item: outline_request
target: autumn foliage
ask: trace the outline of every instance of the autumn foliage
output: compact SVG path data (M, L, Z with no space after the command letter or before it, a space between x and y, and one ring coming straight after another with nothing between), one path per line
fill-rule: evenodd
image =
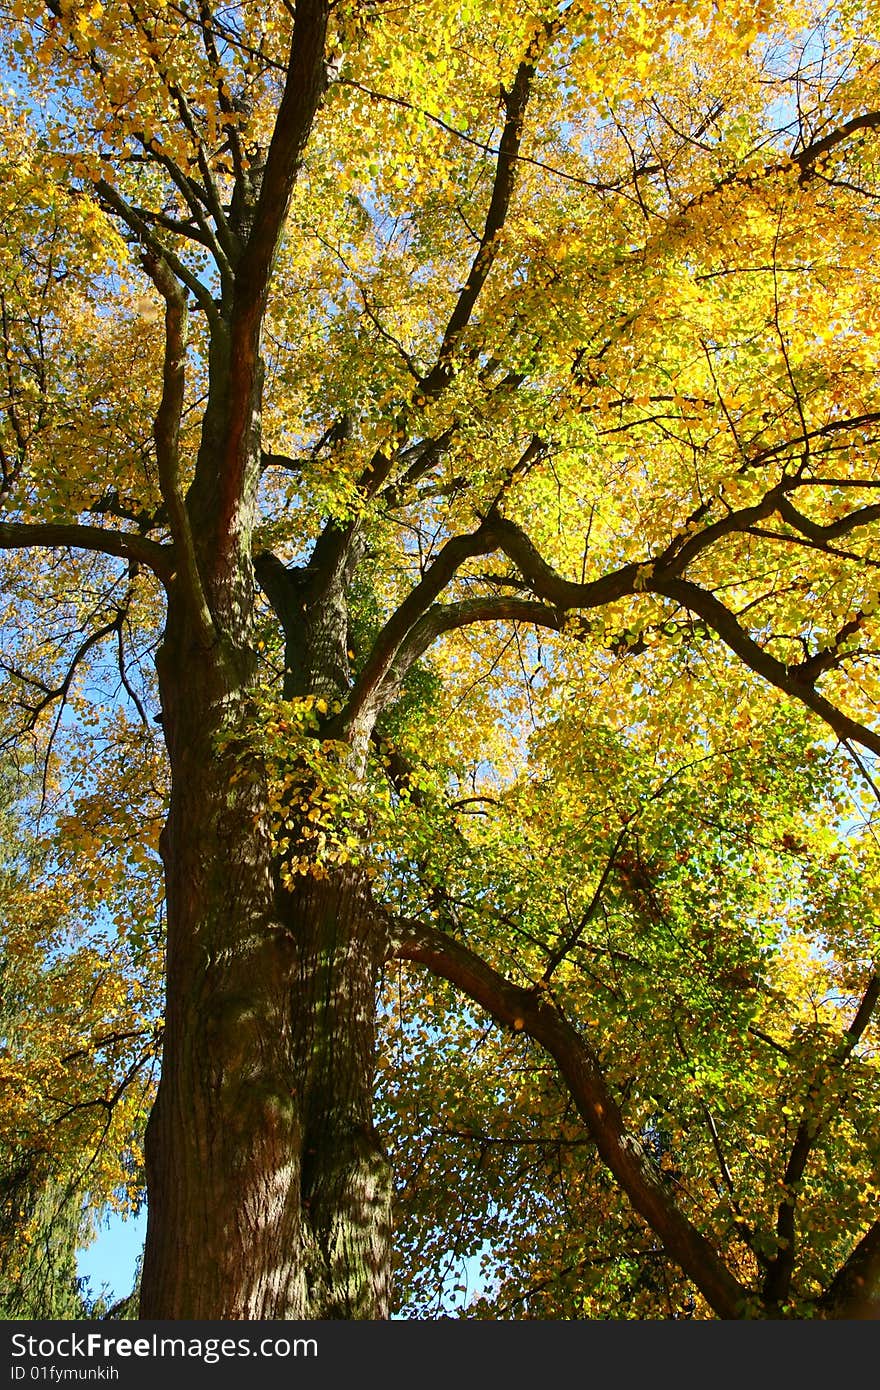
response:
M60 1190L93 1209L149 1201L143 1311L149 1317L385 1317L390 1312L496 1318L863 1317L875 1312L880 1278L878 1000L879 507L880 13L874 4L731 0L662 4L253 0L216 9L205 0L2 0L5 63L0 108L0 519L2 730L13 824L2 891L2 1131L0 1257L21 1273L39 1191ZM168 1005L160 1096L141 1156L161 1047L162 977Z

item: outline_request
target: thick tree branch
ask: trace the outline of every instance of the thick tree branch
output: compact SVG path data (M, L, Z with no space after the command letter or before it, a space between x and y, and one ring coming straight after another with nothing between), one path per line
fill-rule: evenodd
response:
M400 478L389 484L382 494L381 500L387 509L392 510L404 501L408 489L413 486L427 473L438 464L444 456L456 435L458 424L455 422L437 436L422 440L411 446L399 456L400 462L406 465L405 471Z
M859 131L870 131L880 128L880 112L870 111L853 117L800 151L783 160L767 164L762 170L736 168L716 181L713 185L697 194L686 203L679 214L681 216L732 186L739 184L753 185L762 179L771 178L790 171L799 170L799 183L805 183L815 172L815 166L834 150Z
M880 503L857 508L826 524L820 524L803 515L783 494L778 500L776 509L783 520L794 529L821 545L826 543L874 521L880 519Z
M167 585L174 573L174 550L169 546L163 545L136 534L111 530L95 526L61 523L28 523L0 522L0 549L44 548L53 549L79 549L106 554L142 563L149 568Z
M880 1218L872 1225L855 1247L822 1296L820 1306L831 1318L877 1318L880 1299Z
M812 142L802 150L791 155L791 162L799 167L803 175L808 173L812 166L853 135L863 130L867 131L880 128L880 111L869 111L853 117L819 139Z
M676 578L668 580L653 578L644 585L647 590L672 598L701 618L749 668L820 716L841 739L849 739L880 755L880 735L845 714L827 700L794 668L787 666L758 644L739 624L734 614L710 592L689 581Z
M326 82L323 58L330 5L324 0L297 0L285 85L267 156L252 226L239 268L239 312L244 313L265 301L268 283L288 209L301 159Z
M532 600L508 596L489 595L451 604L435 604L415 623L401 643L376 691L380 705L393 696L408 671L423 653L444 633L474 624L504 621L522 622L561 631L564 625L564 616L548 605Z
M418 584L413 588L381 630L340 718L341 729L348 733L377 706L380 688L390 673L400 650L416 623L420 620L466 560L477 555L489 553L496 547L492 527L484 523L470 535L456 536L447 541Z
M534 600L508 595L487 595L454 603L432 605L422 619L414 625L400 649L397 660L405 659L408 668L443 633L478 623L506 621L522 622L561 631L564 625L564 616L557 609Z
M784 496L790 483L786 480L753 507L734 513L687 539L674 541L659 558L643 566L629 565L582 585L565 579L548 565L525 533L513 523L499 518L492 523L501 549L515 562L537 596L563 611L596 607L640 590L670 597L701 618L749 668L818 714L840 738L851 740L880 754L880 735L845 715L821 695L809 681L809 662L803 668L786 666L755 641L714 594L679 576L687 563L717 540L752 523L751 518L770 513ZM862 508L856 514L866 521L872 519L874 508Z
M222 549L230 540L249 462L248 438L258 388L260 339L270 279L302 156L326 83L324 52L329 11L327 0L297 0L285 85L266 159L252 222L236 268L235 292L230 332L230 379L221 481L217 539Z
M163 260L147 256L144 266L165 301L165 346L162 395L154 426L159 482L181 571L180 577L185 587L202 640L210 645L216 634L200 576L191 524L181 488L180 471L180 429L185 389L185 367L187 343L187 314L185 297L176 279Z
M491 532L496 544L494 548L500 549L514 562L536 595L548 603L562 610L596 608L615 601L637 590L639 578L639 566L634 563L628 564L597 579L583 583L567 580L547 563L524 531L516 523L494 514L491 518Z
M469 322L479 296L498 253L500 234L506 222L518 170L518 158L522 138L525 115L535 71L535 60L530 57L520 63L510 90L502 92L505 120L499 145L492 190L479 247L444 331L435 365L419 384L419 394L435 397L445 388L452 376L452 357L461 334Z
M698 615L751 669L819 715L842 739L850 739L880 754L880 735L848 717L816 691L809 678L822 665L822 653L801 667L785 665L755 641L714 594L679 576L687 564L723 536L742 530L780 506L793 482L785 479L754 506L731 514L690 537L675 539L660 556L642 566L632 564L583 584L564 579L546 562L520 527L504 518L492 519L499 547L513 560L537 596L563 611L596 607L642 590L670 597ZM831 525L836 528L861 524L873 519L874 507L866 507Z
M444 546L437 559L385 625L356 684L343 723L350 730L366 708L380 704L383 694L391 693L411 665L443 631L481 621L516 618L562 631L567 612L590 610L645 591L668 597L699 616L749 668L818 714L840 736L880 753L880 735L841 712L815 689L815 679L838 662L841 647L862 622L861 614L841 629L832 645L799 664L785 665L757 642L713 593L682 577L688 564L724 537L749 530L757 522L784 508L787 524L807 527L823 539L874 521L880 513L878 506L862 507L823 527L811 522L787 503L787 494L800 483L796 478L784 478L753 506L734 511L700 530L676 536L660 555L640 565L633 562L590 581L569 581L548 564L523 529L493 508L473 535L455 537ZM433 603L466 559L500 550L516 565L538 604L491 595L457 604L439 605Z
M418 923L398 921L392 925L393 956L420 963L455 985L499 1022L534 1039L553 1057L600 1154L636 1209L721 1318L741 1319L747 1316L747 1294L706 1240L676 1205L662 1176L635 1135L628 1132L618 1106L607 1087L598 1058L584 1038L540 992L513 984L467 947L435 929Z
M133 214L147 224L154 225L177 236L195 241L210 251L212 247L212 243L195 223L191 221L184 222L163 212L139 206L132 205Z

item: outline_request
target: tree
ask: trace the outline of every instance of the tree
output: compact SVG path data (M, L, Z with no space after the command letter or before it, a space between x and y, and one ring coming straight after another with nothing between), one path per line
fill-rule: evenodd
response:
M824 922L845 818L841 786L861 798L880 744L875 722L877 402L874 381L877 81L865 7L666 3L652 11L606 3L409 5L313 0L279 6L17 0L5 10L10 72L3 132L3 481L9 731L77 801L55 800L53 832L76 846L83 885L124 923L128 885L135 940L148 945L158 848L165 887L166 999L161 1081L145 1139L150 1213L140 1306L144 1317L384 1317L391 1303L392 1172L372 1117L376 1039L392 1005L375 1003L390 961L421 967L400 988L426 998L425 970L465 1000L507 1030L499 1050L541 1048L556 1077L535 1066L516 1103L563 1115L589 1149L571 1222L591 1189L614 1215L609 1292L644 1289L622 1266L658 1250L705 1316L812 1316L851 1312L870 1295L880 1267L869 1112L876 1085L876 928ZM615 1008L594 1009L583 963L587 926L602 912L616 925L609 949L666 978L684 959L661 945L688 926L719 959L699 1006L619 984ZM792 1032L751 1063L733 1133L761 1134L760 1159L729 1156L709 1094L735 1056L710 1044L707 1009L733 1031L765 1028L773 999ZM770 827L735 853L735 817L773 778L783 756L802 816L787 823L777 782ZM689 865L692 808L725 776L725 761L748 769L718 796L722 827ZM816 1170L851 1151L844 1232L815 1217L835 1189ZM659 1043L626 1061L610 1051L630 1007ZM716 1173L697 1190L669 1177L704 1161L708 1142ZM752 731L766 760L749 762L730 728ZM672 1101L688 1075L694 1092L686 1126ZM787 835L812 867L779 867ZM426 1013L422 1046L445 1055ZM870 910L848 877L854 914Z
M71 879L37 834L26 835L28 798L3 785L3 810L0 825L3 865L0 875L0 1069L4 1098L0 1135L0 1316L7 1318L70 1318L92 1316L100 1305L77 1274L76 1253L108 1210L125 1211L137 1206L142 1188L140 1143L151 1096L159 1029L144 1013L144 1001L155 997L150 972L118 936L110 945L76 918L83 894L71 901L61 883Z

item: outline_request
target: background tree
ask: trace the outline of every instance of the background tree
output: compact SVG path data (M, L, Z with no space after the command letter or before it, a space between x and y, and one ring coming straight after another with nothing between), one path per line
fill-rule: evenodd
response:
M875 719L876 329L876 63L865 6L815 12L782 3L522 6L470 0L451 6L301 1L287 7L18 0L6 11L10 80L3 129L3 484L9 739L65 773L52 828L77 851L94 904L133 893L133 941L146 951L155 922L156 847L163 861L167 920L163 1074L147 1132L148 1231L140 1311L150 1317L384 1317L390 1306L392 1177L372 1116L378 989L391 959L424 967L474 1006L548 1058L514 1095L518 1107L574 1122L610 1178L585 1161L570 1222L584 1228L584 1194L617 1213L606 1300L626 1294L662 1317L685 1305L724 1318L853 1312L871 1291L880 1261L870 1118L875 1080L876 929L849 877L839 930L814 925L833 901L834 851L809 837L848 829L837 783L861 796L880 745ZM590 989L584 935L601 910L619 977ZM772 1039L745 1066L732 1119L715 1114L750 1027ZM686 791L718 807L716 836L691 831ZM767 792L772 823L738 843L732 827ZM787 821L775 769L783 757L798 823ZM783 858L802 843L819 887ZM749 759L730 728L752 731L765 760ZM845 1229L830 1231L826 1212L844 1192ZM646 1046L613 1048L628 1018ZM823 738L856 760L846 777ZM423 1045L446 1055L426 1014Z
M158 1036L155 1020L156 981L127 947L123 933L109 940L105 931L77 919L87 893L68 897L76 874L53 858L50 846L35 833L27 835L29 799L11 780L4 789L3 868L0 877L0 1078L4 1106L0 1123L0 1315L6 1318L71 1318L91 1316L104 1307L78 1275L76 1257L108 1211L129 1212L137 1208L143 1185L141 1148L144 1123L152 1095Z

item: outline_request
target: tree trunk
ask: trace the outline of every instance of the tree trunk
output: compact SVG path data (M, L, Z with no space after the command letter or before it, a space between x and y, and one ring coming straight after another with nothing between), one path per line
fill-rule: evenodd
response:
M147 1134L148 1227L140 1313L148 1318L380 1318L388 1315L390 1292L390 1175L371 1121L376 982L385 951L365 886L351 870L320 879L302 876L290 890L278 886L267 827L265 779L251 758L237 765L233 743L218 747L217 735L240 733L252 673L244 651L204 650L172 612L158 665L172 776L171 806L163 837L168 913L167 1007L162 1078Z

